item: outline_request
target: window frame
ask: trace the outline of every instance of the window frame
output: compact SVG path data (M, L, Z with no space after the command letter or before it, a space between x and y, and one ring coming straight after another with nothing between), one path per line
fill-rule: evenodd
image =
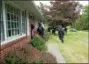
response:
M19 22L21 22L20 16L20 10L19 9L9 5L10 4L5 4L6 8L5 6L6 10L6 20L7 24L6 22L7 28L6 32L7 30L7 36L8 38L11 37L15 36L20 35L20 27L21 27ZM9 29L8 25L10 22L10 26L9 24L10 28ZM20 20L16 19L19 18ZM9 15L10 18L8 18ZM17 26L18 24L18 28ZM8 10L8 8L9 8L9 9Z
M22 24L21 22L22 26L22 34L26 33L26 22L27 20L26 15L26 11L24 11L26 10L22 11Z
M4 41L1 41L1 45L2 45L15 40L22 37L26 36L26 33L23 33L23 35L21 31L19 35L16 35L11 37L7 37L7 30L6 26L7 28L6 23L7 23L6 20L6 9L5 5L7 4L10 5L4 1L2 1L2 8L3 14L2 12L3 16L3 20L4 28L5 33L4 31L5 39ZM23 9L18 7L17 5L15 6L16 5L11 5L9 6L14 6L12 7L20 10L19 13L20 11L20 15L18 19L19 20L21 20L20 22L22 22L22 20L21 15L22 17L21 12L22 10L23 12ZM27 21L27 16L26 18L26 23ZM21 25L21 27L20 30L22 27ZM27 15L27 14L26 13L26 15Z
M0 42L5 40L4 31L5 33L4 29L4 25L3 16L3 11L1 7L1 14L0 18L1 16L0 21Z

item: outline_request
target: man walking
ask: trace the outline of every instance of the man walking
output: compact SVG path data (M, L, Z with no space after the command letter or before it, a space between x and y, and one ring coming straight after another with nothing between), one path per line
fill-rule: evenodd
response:
M38 29L37 30L39 35L43 38L44 33L44 29L41 23L38 24Z
M65 31L63 26L59 25L58 28L58 33L59 39L60 39L63 44L64 42L64 36L65 32L64 34Z
M33 24L31 24L31 39L33 39L34 35L34 28L35 28Z

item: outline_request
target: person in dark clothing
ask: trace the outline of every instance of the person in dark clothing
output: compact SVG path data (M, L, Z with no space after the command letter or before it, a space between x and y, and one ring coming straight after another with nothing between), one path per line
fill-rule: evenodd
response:
M39 35L43 38L44 33L44 29L41 23L38 24L38 29L37 30Z
M65 36L64 30L65 32L64 27L60 26L58 26L58 34L59 38L63 44L64 42L64 34Z
M34 32L35 31L33 31L35 27L33 26L35 25L31 24L31 39L33 39L34 34L33 36Z
M58 32L59 36L60 39L63 44L64 42L64 33L65 32L62 31Z

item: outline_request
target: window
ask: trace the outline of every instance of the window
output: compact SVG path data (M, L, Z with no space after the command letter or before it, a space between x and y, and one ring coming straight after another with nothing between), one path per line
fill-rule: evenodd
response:
M5 40L4 32L4 28L3 19L3 14L1 12L0 24L0 42Z
M7 21L6 25L7 31L6 29L7 35L7 37L15 36L20 34L21 32L21 21L20 14L20 10L11 6L7 4L6 5L6 23Z
M26 33L26 11L23 11L22 14L22 33Z
M9 40L9 36L11 38L15 36L16 38L17 35L21 35L26 33L26 11L22 11L22 14L20 13L20 9L17 8L9 5L7 4L5 4L5 12L4 10L5 14L4 12L5 17L4 18L3 13L1 13L0 18L0 41L4 41L6 40L4 39ZM6 20L5 22L4 24L4 20ZM21 14L22 15L22 19L21 16ZM6 17L6 19L2 19L5 18ZM21 22L21 20L22 20L22 21Z

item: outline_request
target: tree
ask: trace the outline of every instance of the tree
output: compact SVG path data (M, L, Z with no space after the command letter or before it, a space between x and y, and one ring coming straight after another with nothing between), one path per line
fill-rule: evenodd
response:
M88 30L89 28L89 22L88 18L89 14L89 6L87 5L83 7L83 12L79 19L77 21L75 25L76 25L76 29L81 30Z
M51 20L50 25L55 26L56 25L63 24L67 25L71 24L79 17L80 9L79 3L77 2L66 0L67 1L62 1L58 0L60 1L56 0L55 1L51 1L51 6L49 8L50 11L49 11L42 9L42 10L46 12L44 12L47 16L48 14L50 18L48 19Z

